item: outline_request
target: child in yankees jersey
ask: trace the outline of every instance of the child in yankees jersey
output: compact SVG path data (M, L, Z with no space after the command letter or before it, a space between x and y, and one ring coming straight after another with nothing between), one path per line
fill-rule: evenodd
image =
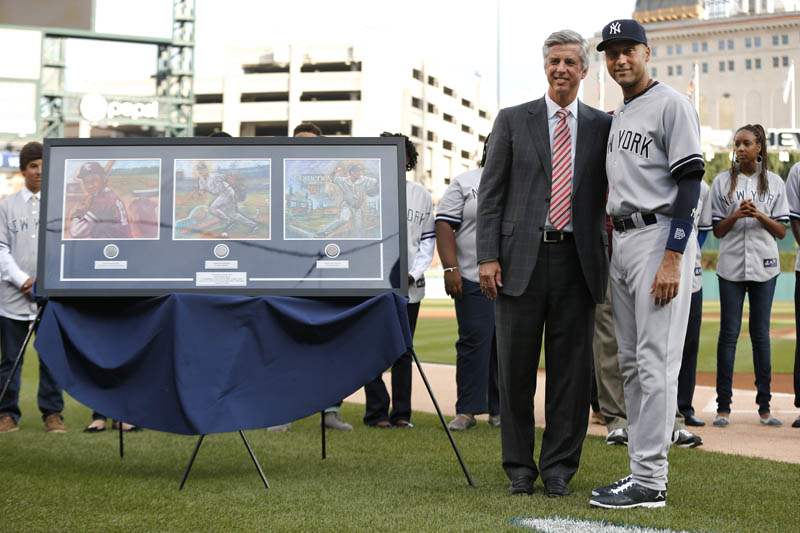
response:
M747 292L750 307L749 329L752 344L757 393L756 398L761 425L780 426L781 422L770 414L771 357L769 332L771 308L777 277L780 271L778 248L775 240L785 237L789 212L783 179L768 170L767 142L763 126L749 124L738 129L734 137L735 156L730 169L719 174L713 181L711 194L713 230L720 243L717 271L719 280L721 319L717 351L717 415L712 425L725 428L730 422L732 395L732 382L736 344L740 332L744 297Z
M123 202L109 186L107 173L99 163L93 161L83 164L80 168L76 179L81 181L86 195L83 205L77 208L71 215L71 221L69 232L73 238L108 239L121 238L130 238L132 234L127 211Z

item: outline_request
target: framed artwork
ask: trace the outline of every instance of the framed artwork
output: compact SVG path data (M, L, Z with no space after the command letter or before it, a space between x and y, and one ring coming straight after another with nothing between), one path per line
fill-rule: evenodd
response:
M45 139L37 289L43 296L142 296L181 292L318 296L367 296L390 290L407 292L407 253L406 249L404 143L398 138L213 138Z

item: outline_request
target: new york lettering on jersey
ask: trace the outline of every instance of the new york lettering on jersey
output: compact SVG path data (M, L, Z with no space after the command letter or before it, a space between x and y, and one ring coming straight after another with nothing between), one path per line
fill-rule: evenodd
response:
M616 135L616 151L624 150L632 152L640 157L649 159L650 153L650 147L653 141L653 138L645 134L628 130L621 130L610 136L609 138L608 153L614 152L615 137Z

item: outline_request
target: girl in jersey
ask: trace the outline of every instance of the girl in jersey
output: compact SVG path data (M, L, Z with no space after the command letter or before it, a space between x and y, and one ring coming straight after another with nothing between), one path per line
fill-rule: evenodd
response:
M719 174L714 180L711 194L714 235L720 239L720 245L717 270L720 287L721 320L717 351L717 415L713 423L717 427L728 426L732 396L732 383L736 346L740 331L744 297L747 292L750 308L749 329L752 345L757 392L756 399L761 424L778 427L782 423L770 414L771 353L769 332L771 309L777 277L780 271L777 241L785 236L789 215L784 183L780 177L768 170L767 143L764 128L757 124L742 126L734 136L735 155L730 169Z

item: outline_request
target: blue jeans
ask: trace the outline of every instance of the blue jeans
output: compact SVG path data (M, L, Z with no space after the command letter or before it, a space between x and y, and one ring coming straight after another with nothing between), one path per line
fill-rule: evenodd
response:
M678 409L684 417L694 416L693 398L696 382L696 373L702 318L703 293L701 287L699 291L692 293L688 323L678 381Z
M747 293L750 306L749 329L752 345L755 380L757 391L756 399L759 414L770 413L771 355L769 331L771 311L777 276L765 282L732 282L719 277L719 285L721 312L721 320L717 351L717 380L716 384L718 412L729 413L732 399L732 384L736 347L741 327L742 312L745 293Z
M487 413L491 415L499 415L499 393L497 381L497 349L495 333L494 302L482 294L478 283L462 279L462 298L454 300L458 326L456 373L457 393L456 414L478 414Z
M30 322L11 319L0 316L0 391L9 378L11 370L24 341ZM56 413L62 413L64 402L62 392L49 370L40 359L38 398L38 405L43 417ZM11 383L5 396L0 403L0 415L10 415L15 421L19 421L21 414L19 407L19 394L21 383L21 373L22 363L11 378Z

